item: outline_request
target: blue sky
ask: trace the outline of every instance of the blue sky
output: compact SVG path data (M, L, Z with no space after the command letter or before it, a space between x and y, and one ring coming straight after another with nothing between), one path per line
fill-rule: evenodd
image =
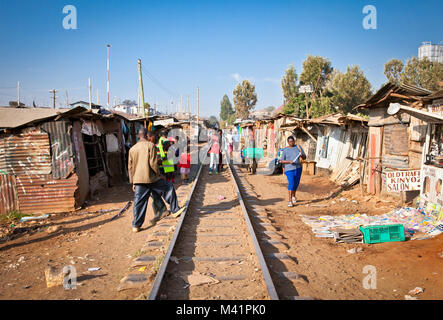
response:
M96 89L102 105L106 100L106 44L111 43L110 90L111 100L137 99L138 81L136 60L140 57L145 68L162 84L163 88L144 75L145 99L151 103L157 102L161 111L173 100L176 105L182 95L186 106L186 95L190 95L192 112L195 112L196 88L200 88L200 112L203 116L218 115L222 97L226 92L232 101L232 92L239 79L248 78L255 84L258 97L256 109L281 105L283 98L279 81L289 64L293 62L299 75L303 60L310 54L328 57L334 68L345 71L347 66L353 64L360 65L376 91L385 80L383 69L384 63L392 58L406 59L417 55L418 46L424 41L438 43L443 40L443 27L441 20L442 0L395 0L373 1L368 0L314 1L173 1L31 0L0 0L0 105L7 105L9 100L15 100L17 80L21 82L21 98L29 105L35 99L37 105L52 105L49 89L58 89L58 106L65 104L65 89L69 91L69 100L88 100L87 77L92 79L92 99L96 103ZM74 5L77 9L78 30L65 30L61 24L66 15L62 12L64 5ZM365 5L374 5L377 9L377 30L365 30L362 26L364 15L361 11Z

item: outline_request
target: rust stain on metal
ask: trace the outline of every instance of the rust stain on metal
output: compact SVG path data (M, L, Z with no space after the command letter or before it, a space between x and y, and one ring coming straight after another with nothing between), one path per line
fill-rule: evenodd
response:
M34 132L29 133L6 135L0 136L0 168L4 173L12 175L45 174L51 174L51 159L48 133Z
M14 176L0 174L0 214L6 214L14 210L18 210L17 197L16 189L15 188L16 184L16 180Z
M20 211L23 213L55 213L71 211L75 210L75 192L77 189L78 177L76 173L65 179L55 179L50 175L22 175L16 177L16 182L19 206Z

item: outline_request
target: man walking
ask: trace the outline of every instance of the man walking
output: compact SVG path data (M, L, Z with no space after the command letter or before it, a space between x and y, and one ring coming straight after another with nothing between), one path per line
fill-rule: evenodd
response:
M138 232L144 222L145 218L148 201L151 193L153 191L160 195L170 206L170 211L174 217L177 217L184 211L185 207L179 208L176 193L173 184L161 179L158 163L157 151L155 145L155 134L151 132L148 133L145 128L141 128L138 133L139 140L129 151L128 171L130 181L133 185L134 197L134 219L132 224L133 228L133 232ZM160 216L150 220L150 227L163 217Z

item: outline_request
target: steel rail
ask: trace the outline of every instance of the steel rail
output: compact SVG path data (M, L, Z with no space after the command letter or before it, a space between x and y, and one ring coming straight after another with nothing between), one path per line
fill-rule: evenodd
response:
M182 214L175 230L172 238L158 272L155 279L149 295L147 300L155 300L157 296L159 290L167 268L169 261L181 228L187 212L189 207L190 200L194 192L194 190L199 180L200 175L203 167L203 162L202 162L196 177L194 180L192 189L188 196L186 203L186 208Z
M279 300L279 298L273 282L268 268L256 236L245 205L239 188L232 169L231 164L228 164L229 169L231 177L234 183L238 197L246 223L247 224L249 233L252 240L261 269L267 288L269 295L271 300Z
M249 234L252 240L257 257L259 261L262 272L270 299L275 300L279 299L267 265L260 247L251 222L244 202L230 164L228 166L231 178L235 187L236 191L242 210L244 218L248 227ZM186 208L181 217L174 232L173 236L166 252L147 300L154 300L156 299L162 283L172 252L174 248L189 207L189 204L200 177L203 167L203 163L202 163L197 174L194 184L188 196L186 204Z

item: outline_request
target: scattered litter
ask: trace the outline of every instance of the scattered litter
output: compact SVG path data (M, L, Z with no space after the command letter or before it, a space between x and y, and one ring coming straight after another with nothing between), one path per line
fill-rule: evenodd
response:
M114 216L109 220L112 221L114 220L126 211L130 206L132 202L133 201L128 201L124 207Z
M409 291L409 295L414 296L419 294L423 292L423 289L421 287L418 287L414 288L415 289Z
M88 268L88 271L97 271L101 269L100 267L95 267L91 268Z
M30 216L22 217L20 220L20 222L22 222L34 220L40 220L45 219L49 217L49 214L44 214L46 215L36 216Z
M311 204L311 207L326 207L329 205L325 204Z
M47 228L46 232L49 233L54 233L62 229L61 228L60 226L51 226Z
M146 266L144 266L140 268L139 267L138 271L142 272L146 270Z
M338 200L342 202L343 202L347 201L347 199L343 197Z
M23 289L27 289L31 287L29 285L25 285L23 288Z
M217 198L219 201L226 199L223 195L218 195Z
M356 200L352 200L352 203L357 204L358 204L358 201Z
M25 258L26 257L22 256L18 259L18 263L22 263L25 262Z
M177 264L179 264L179 259L177 257L173 256L172 257L171 255L170 260L176 263Z
M409 295L405 295L405 300L418 300L418 298L417 297L413 297Z
M348 253L353 254L360 252L364 251L363 250L362 248L354 248L347 250Z
M332 201L331 204L336 204L336 201Z
M301 216L302 221L311 227L316 237L323 238L334 238L334 229L355 229L361 226L374 226L400 224L404 226L406 238L413 240L420 240L429 239L443 232L437 227L442 224L443 214L433 214L427 209L426 211L418 208L406 207L400 207L381 215L370 216L358 213L349 215L331 216L322 216L318 217L310 216ZM341 198L340 201L344 201L345 198ZM439 211L438 208L433 211Z

